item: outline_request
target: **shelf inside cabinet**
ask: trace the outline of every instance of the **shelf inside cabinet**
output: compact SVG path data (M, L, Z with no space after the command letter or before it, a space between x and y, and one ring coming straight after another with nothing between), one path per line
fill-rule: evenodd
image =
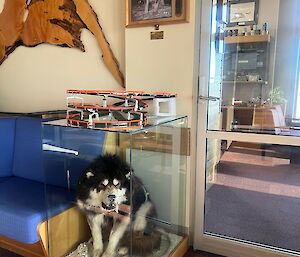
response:
M247 43L264 42L269 42L270 40L270 35L268 34L264 35L258 35L240 36L235 36L225 37L224 39L224 43L227 44Z
M236 81L238 80L229 81L223 80L223 83L226 84L235 84L233 83L240 84L254 84L267 85L268 83L268 81Z

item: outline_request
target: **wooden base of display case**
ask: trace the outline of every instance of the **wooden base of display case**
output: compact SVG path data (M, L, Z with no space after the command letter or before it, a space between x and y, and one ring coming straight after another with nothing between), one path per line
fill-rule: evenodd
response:
M189 247L189 243L188 236L185 236L177 246L171 253L169 256L170 257L180 257L184 256L187 251L188 251Z
M76 248L78 244L87 240L90 238L90 231L85 216L77 207L73 207L53 217L47 221L43 222L38 228L38 232L40 236L44 246L46 250L46 256L56 257L60 257L64 256Z

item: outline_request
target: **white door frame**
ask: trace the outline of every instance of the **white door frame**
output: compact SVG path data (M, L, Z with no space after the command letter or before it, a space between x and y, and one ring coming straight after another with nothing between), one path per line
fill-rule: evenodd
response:
M204 234L204 216L205 194L205 188L206 178L205 174L206 158L206 139L213 139L236 140L247 142L252 142L289 145L300 145L300 137L280 136L257 134L252 134L216 131L207 131L207 101L199 100L197 102L198 113L197 120L197 130L196 143L197 145L195 161L196 170L194 180L195 178L195 207L193 225L193 248L227 256L252 257L268 257L291 256L297 256L297 254L292 252L283 252L272 248L257 244L253 244L243 241L234 241L228 238L223 238L208 234ZM200 57L199 82L198 95L207 96L208 88L209 67L210 49L210 29L212 0L201 0L199 4L201 7L201 13L196 12L200 17Z

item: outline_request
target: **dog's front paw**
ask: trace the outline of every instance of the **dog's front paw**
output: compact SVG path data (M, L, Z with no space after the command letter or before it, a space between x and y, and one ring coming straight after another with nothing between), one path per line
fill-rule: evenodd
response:
M122 247L118 249L118 253L119 255L124 256L128 254L129 250L127 247Z
M146 217L139 217L141 216L137 217L137 218L134 223L133 228L134 231L144 231L145 228L147 224L147 222L145 218Z
M102 249L95 249L94 248L92 257L100 257L103 251Z

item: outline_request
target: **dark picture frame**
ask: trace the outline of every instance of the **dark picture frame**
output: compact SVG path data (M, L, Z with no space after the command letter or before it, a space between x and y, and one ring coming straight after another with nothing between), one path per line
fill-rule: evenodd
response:
M242 26L253 25L257 24L258 20L259 0L232 0L228 2L227 21L227 25L228 27L237 26Z
M126 0L126 27L151 26L157 25L170 24L184 22L188 22L188 11L189 0Z

